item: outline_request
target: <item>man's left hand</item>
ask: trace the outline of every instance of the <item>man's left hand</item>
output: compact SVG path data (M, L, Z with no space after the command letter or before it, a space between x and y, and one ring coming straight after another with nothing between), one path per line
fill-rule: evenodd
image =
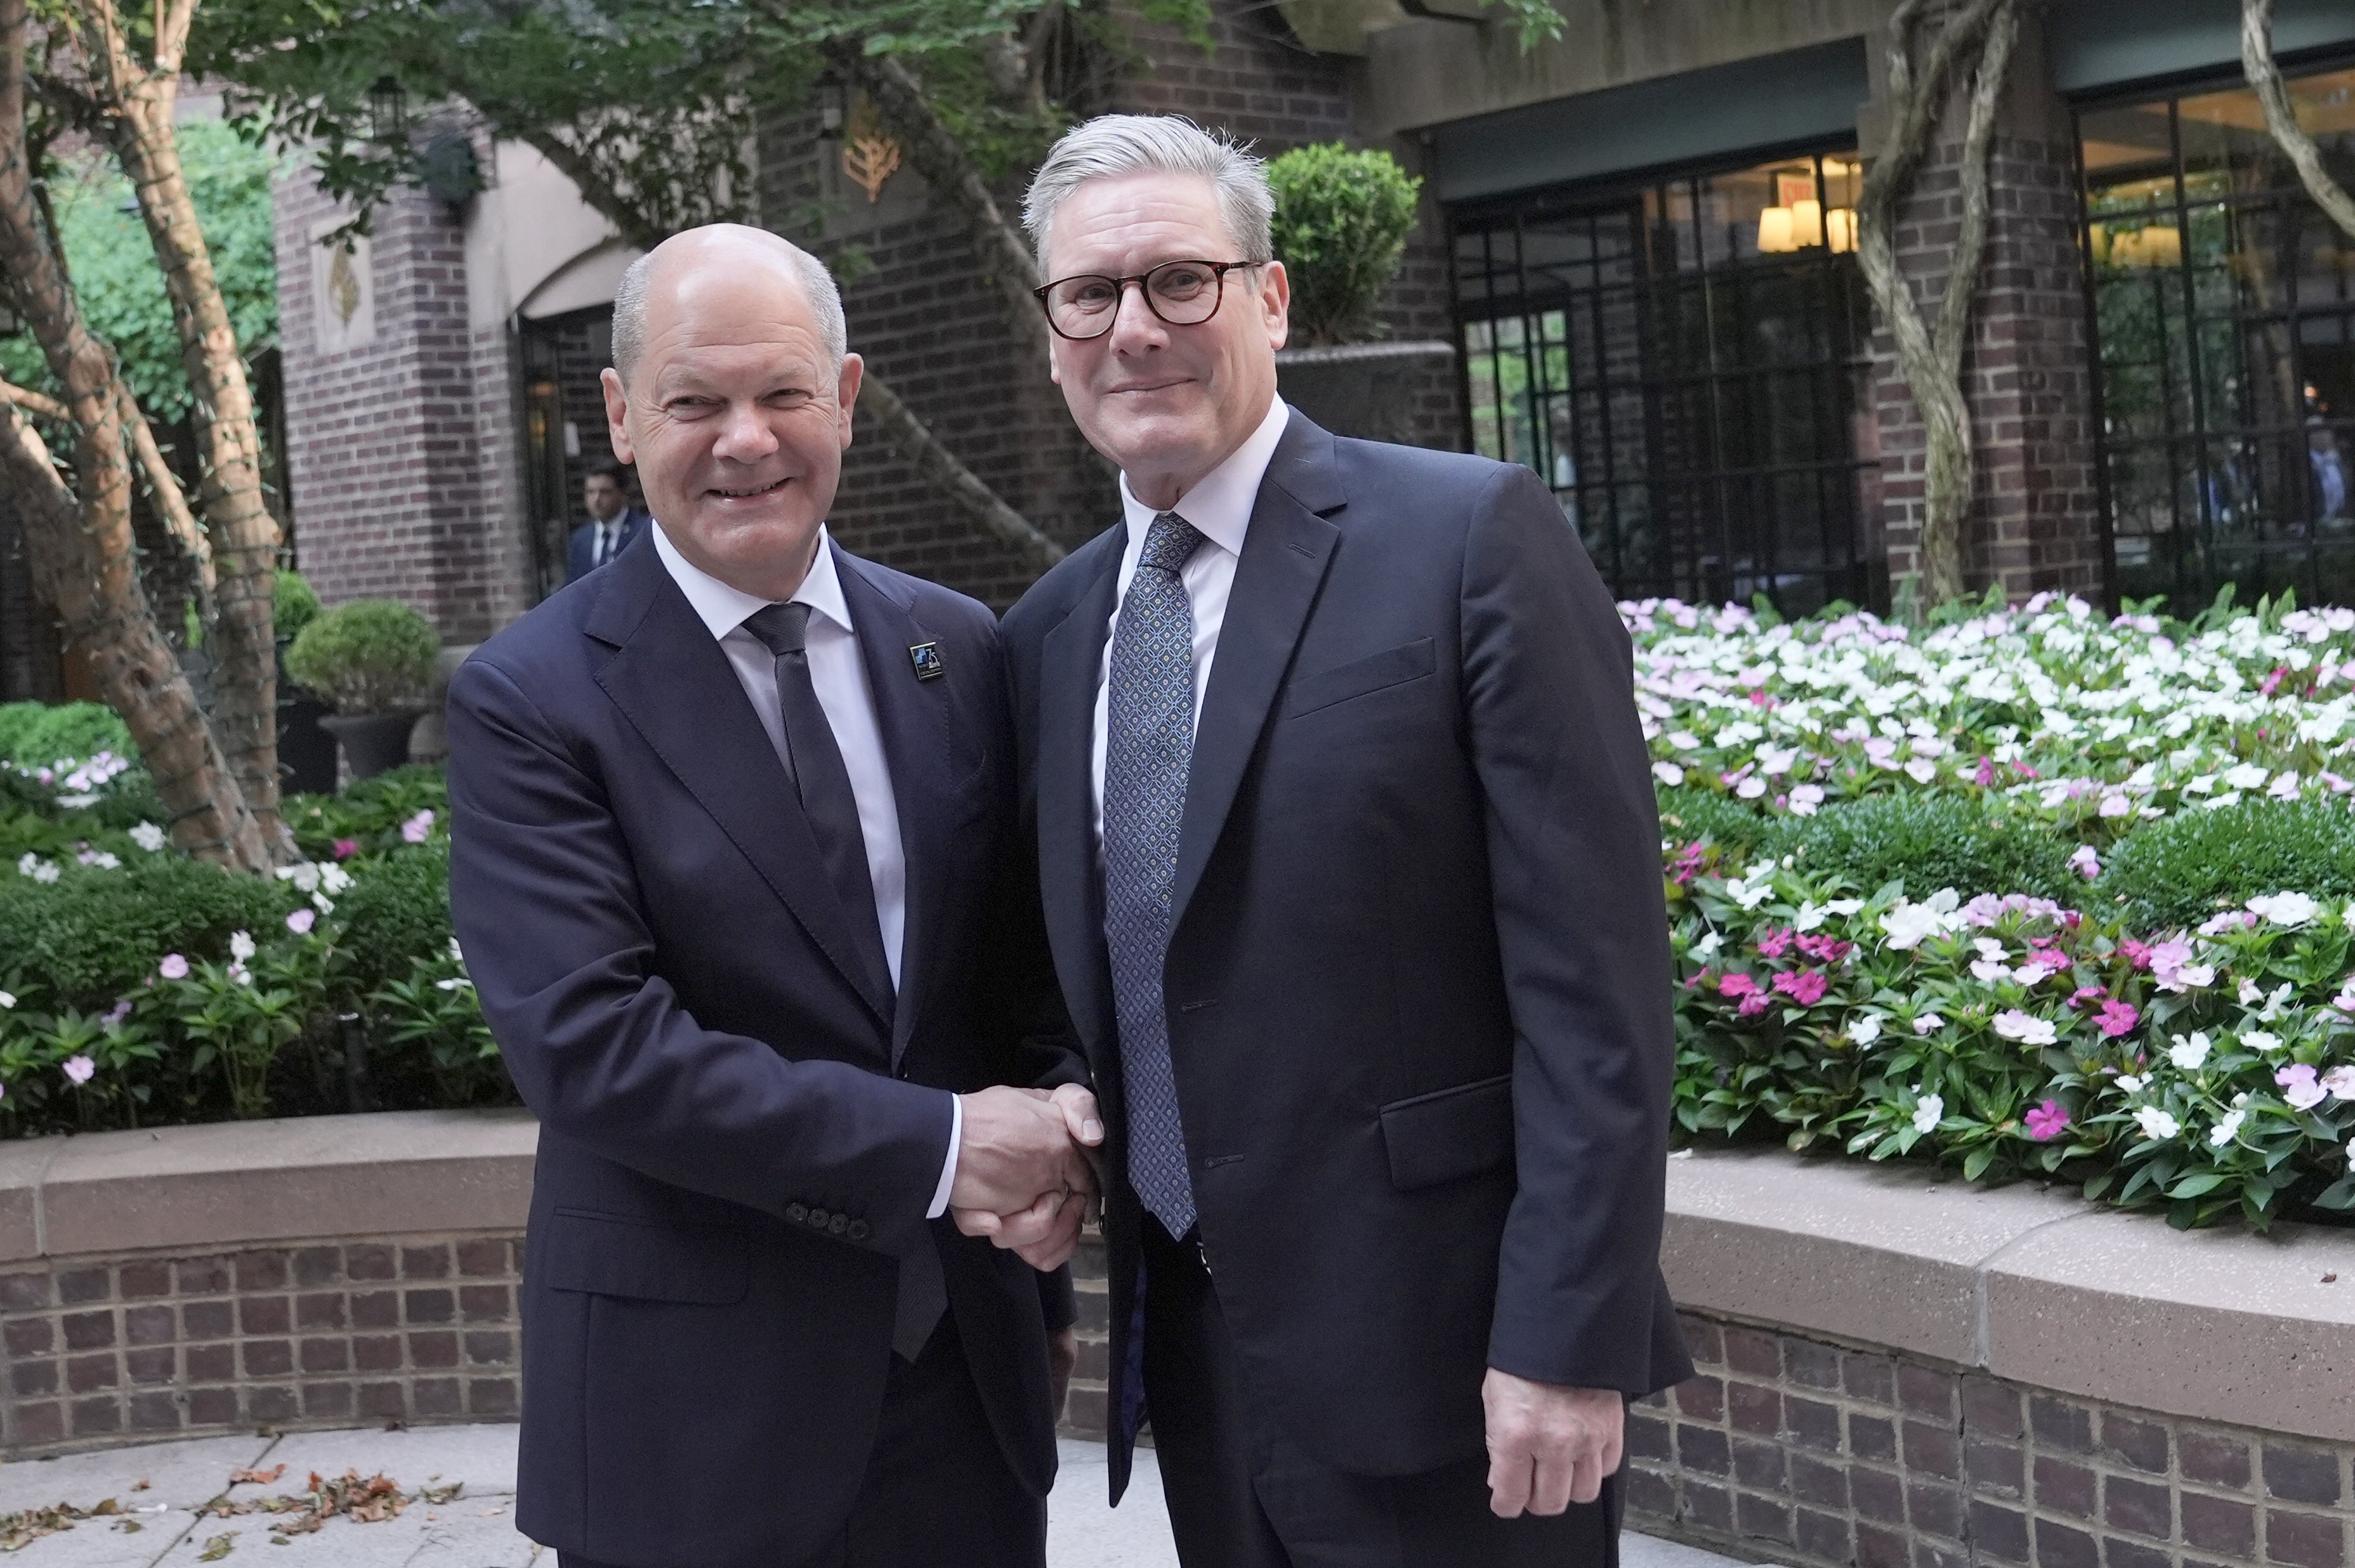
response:
M1492 1512L1508 1520L1523 1514L1559 1515L1572 1502L1588 1503L1597 1499L1604 1478L1618 1470L1623 1455L1624 1400L1618 1391L1585 1389L1533 1381L1491 1368L1483 1383Z

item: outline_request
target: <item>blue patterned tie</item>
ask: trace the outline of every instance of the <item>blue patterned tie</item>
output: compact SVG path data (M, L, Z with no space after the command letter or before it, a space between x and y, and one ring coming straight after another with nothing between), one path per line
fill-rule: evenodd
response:
M1108 697L1103 830L1107 936L1117 1012L1129 1136L1128 1176L1144 1204L1175 1237L1183 1237L1195 1223L1196 1212L1173 1071L1163 983L1176 865L1194 738L1193 616L1180 571L1205 537L1175 513L1162 512L1153 521L1120 613L1113 642Z

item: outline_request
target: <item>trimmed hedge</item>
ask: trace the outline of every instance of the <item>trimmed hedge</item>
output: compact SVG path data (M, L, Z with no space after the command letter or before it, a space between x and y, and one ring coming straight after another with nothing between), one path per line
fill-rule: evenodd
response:
M2098 891L2117 905L2128 924L2149 930L2195 926L2223 908L2237 908L2250 898L2292 890L2318 898L2355 895L2355 816L2340 800L2287 803L2257 799L2218 809L2184 811L2140 827L2114 848Z
M1768 858L1796 857L1796 866L1813 878L1841 877L1867 894L1891 881L1902 881L1909 894L1921 899L1943 888L2024 893L2062 900L2083 897L2084 882L2068 865L2074 844L2025 824L2008 822L1981 803L1945 795L1903 794L1872 796L1827 806L1814 816L1786 816L1774 820L1760 840L1760 852Z
M453 933L448 901L448 847L445 839L383 858L336 900L336 916L345 929L342 944L349 959L355 988L364 996L392 980L407 978L414 962L445 954Z
M63 864L60 885L48 886L0 866L0 987L8 987L9 977L38 976L72 1006L102 1010L152 977L162 956L176 952L192 960L224 960L232 933L244 930L261 937L281 925L299 897L285 882L233 874L169 851L126 859L120 869L104 870Z
M126 727L109 707L100 703L46 704L35 702L0 704L0 763L25 768L47 768L60 760L85 761L101 752L135 759L137 754Z

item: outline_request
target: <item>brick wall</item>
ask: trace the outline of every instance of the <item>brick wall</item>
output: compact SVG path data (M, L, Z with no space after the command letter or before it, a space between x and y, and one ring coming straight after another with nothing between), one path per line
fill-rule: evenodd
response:
M329 604L360 597L394 597L427 614L449 643L475 643L521 612L527 601L525 542L515 524L515 417L511 358L505 329L469 326L464 225L444 206L413 189L398 192L378 211L374 225L375 340L367 347L331 356L315 352L310 230L336 209L305 174L282 181L276 192L282 336L285 343L287 459L298 566Z
M1699 1375L1629 1412L1629 1520L1640 1529L1816 1568L1948 1568L1993 1563L2052 1568L2219 1568L2229 1563L2343 1568L2350 1562L2350 1467L2355 1445L2321 1444L2161 1415L2067 1396L1867 1347L1835 1344L1772 1328L1688 1316L1685 1326Z
M146 1438L282 1427L351 1425L361 1422L512 1419L517 1412L516 1291L522 1260L519 1234L467 1234L350 1240L193 1256L157 1254L59 1261L54 1266L0 1274L0 1353L8 1371L0 1397L0 1438L11 1458Z

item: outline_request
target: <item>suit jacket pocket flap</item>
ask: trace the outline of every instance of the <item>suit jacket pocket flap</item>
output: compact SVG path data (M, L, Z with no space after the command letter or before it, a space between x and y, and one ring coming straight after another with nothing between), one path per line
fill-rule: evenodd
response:
M1380 1108L1380 1120L1394 1187L1400 1190L1412 1190L1486 1172L1509 1162L1513 1150L1512 1076L1508 1073L1391 1104Z
M1435 669L1433 640L1425 637L1333 668L1294 679L1286 689L1284 716L1295 716L1431 674Z
M730 1305L745 1298L749 1278L746 1237L731 1231L684 1231L620 1217L559 1209L538 1243L546 1249L545 1281L553 1288L616 1296L698 1305Z

